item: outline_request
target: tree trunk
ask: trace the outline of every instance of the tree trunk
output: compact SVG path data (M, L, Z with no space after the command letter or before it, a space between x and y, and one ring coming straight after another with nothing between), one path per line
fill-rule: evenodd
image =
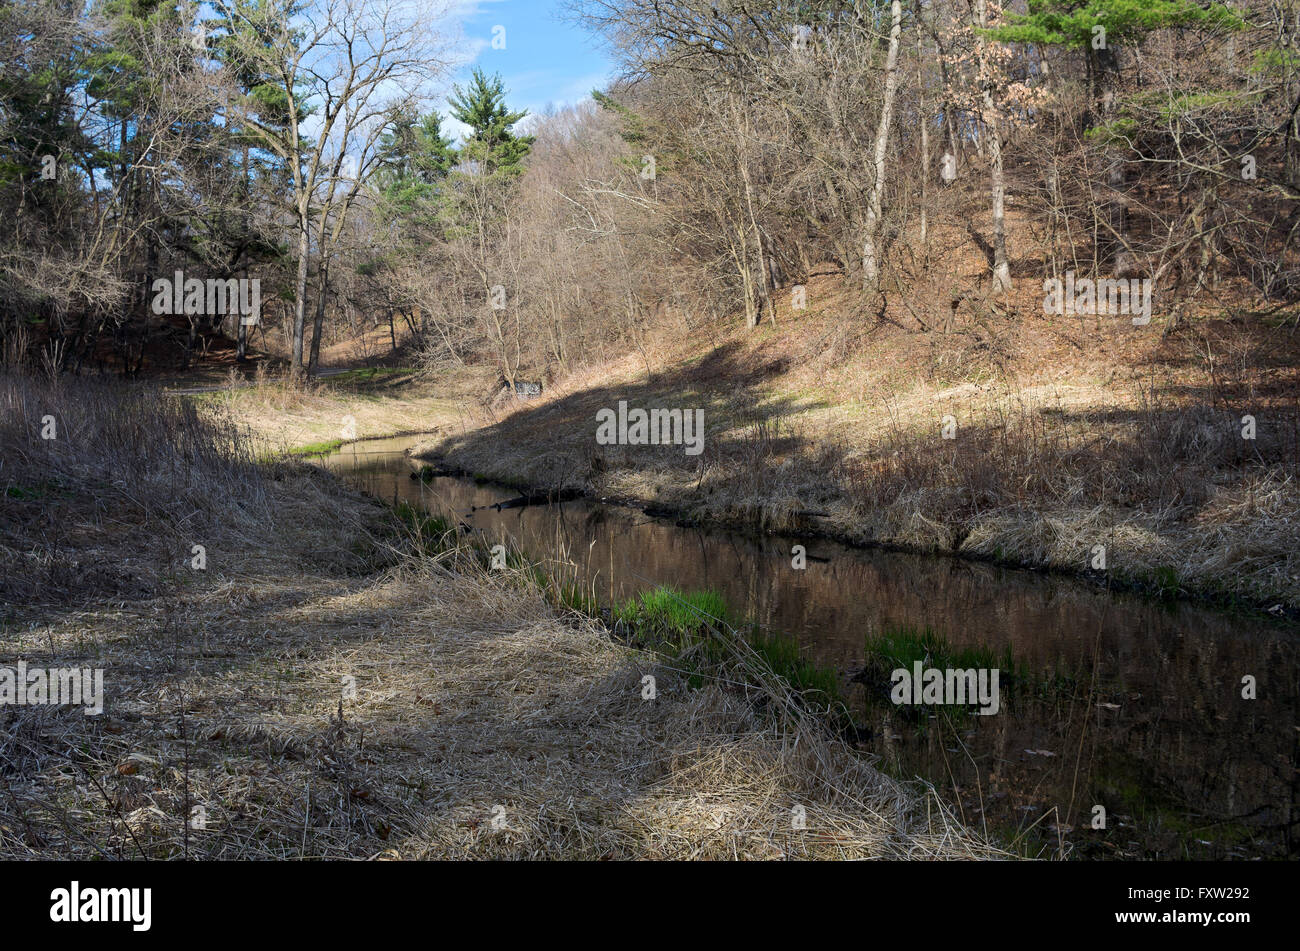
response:
M873 158L875 177L867 211L863 253L864 285L869 289L879 285L879 250L877 246L885 181L885 163L895 97L898 85L897 63L901 32L902 0L891 0L891 29L885 69L885 87Z
M1106 146L1106 186L1109 191L1104 204L1107 217L1108 233L1094 257L1111 264L1127 247L1128 216L1127 171L1121 147L1111 143ZM1108 45L1103 49L1091 51L1093 60L1095 108L1100 112L1102 123L1108 125L1115 120L1118 111L1116 91L1119 77L1119 63L1117 51Z
M245 361L247 353L248 335L248 328L245 322L245 315L240 311L237 317L237 336L236 361L241 363ZM247 279L247 269L245 268L242 273L244 278Z
M322 335L328 285L328 259L323 257L319 271L319 281L318 296L313 325L313 333L309 361L309 370L313 372L317 369Z
M1005 226L1005 182L1003 164L1001 135L995 118L989 125L988 139L990 152L993 223L994 271L993 288L995 292L1010 291L1012 284L1006 245Z
M922 49L922 39L923 31L917 26L917 77L919 100L921 162L921 200L919 230L919 238L923 255L928 265L928 185L930 170L929 119L926 110L923 79L921 65L924 59Z
M295 298L293 332L293 348L291 372L295 375L300 375L303 369L303 361L306 297L308 273L309 235L307 220L303 217L299 222L299 235L297 269L295 279Z
M991 173L991 188L993 223L993 247L994 253L993 288L996 293L1011 290L1011 278L1006 247L1005 226L1005 178L1004 173L1001 130L996 107L987 79L983 91L983 102L984 110L983 123L987 131L987 135ZM978 0L976 8L977 25L981 28L988 28L986 0ZM981 39L982 44L989 41Z

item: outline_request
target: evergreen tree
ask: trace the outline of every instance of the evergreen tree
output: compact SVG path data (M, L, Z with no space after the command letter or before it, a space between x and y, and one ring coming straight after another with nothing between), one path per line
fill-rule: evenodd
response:
M1084 50L1094 94L1099 98L1108 84L1107 77L1119 68L1114 52L1122 44L1138 44L1152 31L1169 28L1240 29L1244 24L1237 13L1223 3L1213 2L1203 6L1195 0L1028 0L1026 14L1007 13L1005 25L987 30L989 38L1003 42L1061 46Z
M381 141L381 162L383 169L377 176L377 182L384 197L399 211L409 212L437 197L440 185L448 176L460 159L452 140L442 132L442 118L436 111L419 119L412 111L396 116Z
M1135 145L1132 133L1139 127L1134 118L1122 115L1127 105L1121 98L1119 49L1125 45L1138 46L1152 31L1176 28L1237 30L1244 26L1240 16L1224 4L1212 2L1204 6L1194 0L1028 0L1026 14L1006 14L1006 25L983 31L990 38L1004 42L1048 45L1083 50L1093 108L1082 117L1090 138L1104 145L1107 185L1119 198L1105 201L1107 232L1098 240L1105 259L1114 260L1128 245L1130 222L1128 208L1129 164Z
M37 37L35 30L41 19L55 9L74 22L76 15L72 0L20 0L0 6L0 36L5 37L0 49L0 187L32 182L46 154L58 157L65 167L80 165L93 146L74 120L75 104L87 49L78 30ZM62 188L69 176L65 175L29 195L33 207L44 210L51 204L46 197Z
M481 164L489 174L499 171L509 175L522 173L522 161L531 149L535 137L516 135L513 126L528 115L526 111L512 111L504 104L505 92L502 79L498 74L489 79L477 68L467 89L456 85L451 103L451 116L471 128L461 158Z
M1204 6L1194 0L1029 0L1026 14L1006 13L1007 25L988 30L992 38L1005 42L1030 43L1092 49L1099 34L1095 27L1104 28L1106 44L1139 41L1153 30L1178 27L1238 27L1241 23L1240 17L1228 6L1215 2Z

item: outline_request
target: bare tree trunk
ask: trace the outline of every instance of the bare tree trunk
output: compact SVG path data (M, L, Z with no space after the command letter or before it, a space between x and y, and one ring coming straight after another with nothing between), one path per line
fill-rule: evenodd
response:
M891 0L891 29L885 69L885 86L873 157L875 177L867 211L863 253L864 285L868 288L874 288L879 282L879 253L877 245L885 181L885 163L895 98L898 85L897 63L901 31L901 0Z
M993 223L994 271L993 288L996 292L1010 291L1012 284L1006 245L1005 226L1005 182L1003 164L1001 134L995 118L989 125L988 139L990 152Z
M984 125L986 129L991 171L994 264L993 273L993 288L996 293L1011 290L1011 278L1006 247L1005 226L1005 180L1003 162L1001 127L988 79L983 87ZM977 24L980 28L988 28L986 0L977 0L976 10ZM980 43L989 42L981 38Z
M1106 148L1106 169L1108 194L1105 201L1109 232L1101 243L1102 247L1094 253L1094 258L1113 264L1127 245L1128 218L1127 171L1121 149L1112 143ZM1112 123L1118 111L1118 101L1116 93L1119 77L1119 61L1117 51L1110 45L1092 51L1095 103L1104 124Z
M768 310L775 323L775 310L772 304L769 289L770 280L761 230L756 219L753 204L752 189L747 169L743 171L748 215L755 239L758 264L757 299L757 309L755 324L761 323L764 307Z
M313 372L317 369L318 365L328 286L328 276L329 266L327 257L322 256L319 272L319 282L318 295L313 324L313 331L308 368Z
M300 220L299 225L298 259L295 281L295 302L293 332L293 345L291 371L296 375L301 373L303 366L306 297L308 272L309 236L308 225L305 220Z
M921 199L919 235L922 251L928 262L928 187L930 171L929 118L926 112L924 92L924 84L921 65L923 63L922 40L923 31L918 27L917 32L917 78L921 132Z

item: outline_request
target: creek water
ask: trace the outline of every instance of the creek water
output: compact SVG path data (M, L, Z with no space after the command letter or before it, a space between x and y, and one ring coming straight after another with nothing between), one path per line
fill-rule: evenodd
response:
M365 492L453 518L486 545L503 544L578 580L606 606L658 586L718 591L738 614L797 640L808 657L840 671L846 701L864 728L862 744L892 775L929 780L958 816L1026 855L1159 859L1295 857L1300 850L1300 686L1296 624L1105 590L1088 582L957 559L854 548L822 539L750 534L682 525L629 508L588 500L500 509L491 506L519 495L513 489L457 478L411 479L420 463L406 454L418 437L352 443L323 459L323 464ZM928 628L953 648L985 648L1015 661L1017 688L995 716L945 708L907 708L891 703L889 672L864 675L868 639L899 627ZM806 547L806 568L793 568L792 548Z

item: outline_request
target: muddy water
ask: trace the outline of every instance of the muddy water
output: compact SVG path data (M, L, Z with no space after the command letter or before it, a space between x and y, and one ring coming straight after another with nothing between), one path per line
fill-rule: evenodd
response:
M518 494L507 488L444 477L425 482L409 478L418 465L404 453L417 439L354 443L324 461L358 487L385 500L402 499L456 519L487 544L503 543L559 570L562 561L606 604L659 585L717 590L738 613L798 639L809 656L844 673L846 698L869 733L863 744L893 774L930 780L961 817L1027 854L1103 858L1295 857L1300 851L1300 688L1297 626L1106 591L1082 582L947 558L859 550L816 539L751 535L685 527L629 509L588 501L498 510L488 507ZM888 702L889 678L850 679L865 664L865 638L898 624L931 628L951 645L1008 649L1026 677L997 716L921 713ZM791 548L800 543L808 549L806 569L792 568ZM1256 699L1243 699L1243 677L1254 677Z

